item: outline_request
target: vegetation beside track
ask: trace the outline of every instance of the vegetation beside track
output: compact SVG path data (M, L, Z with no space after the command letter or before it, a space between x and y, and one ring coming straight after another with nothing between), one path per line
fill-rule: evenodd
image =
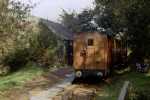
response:
M126 80L130 81L131 85L131 88L129 92L129 100L140 100L141 96L147 99L143 99L145 100L149 100L148 97L150 97L150 96L146 95L150 93L150 90L148 93L148 89L150 84L150 71L147 73L131 72L117 76L112 76L115 78L112 78L112 83L110 84L104 84L104 87L102 87L102 91L100 91L97 95L96 100L117 100L118 97L123 84Z
M28 81L34 78L35 77L42 75L44 72L42 69L42 68L36 66L36 65L30 63L28 64L23 68L18 71L17 71L6 76L1 76L0 79L0 90L1 92L5 91L10 90L13 88L20 88Z

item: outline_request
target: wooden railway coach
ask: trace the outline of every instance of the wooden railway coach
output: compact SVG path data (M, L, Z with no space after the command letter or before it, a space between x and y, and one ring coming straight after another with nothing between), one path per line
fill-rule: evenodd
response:
M110 73L110 69L112 69L114 65L119 65L125 63L126 55L127 55L125 45L119 40L117 40L113 38L112 37L102 33L95 32L93 33L79 33L74 36L73 43L73 64L75 71L75 76L78 77L85 77L94 75L101 77L105 77L109 75Z

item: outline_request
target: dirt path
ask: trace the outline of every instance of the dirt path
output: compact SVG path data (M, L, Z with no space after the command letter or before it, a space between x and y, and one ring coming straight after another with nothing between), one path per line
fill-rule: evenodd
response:
M64 89L70 85L71 85L71 83L73 79L73 74L67 74L66 77L66 79L60 82L59 82L51 87L48 88L48 89L41 91L37 92L37 89L36 91L34 90L35 91L30 91L29 94L29 100L52 100L53 97L59 93L59 92L64 91Z
M0 94L1 95L3 95L3 100L51 100L51 98L55 96L58 92L65 90L63 89L70 85L72 81L74 76L73 74L73 70L70 68L66 68L68 67L64 68L55 69L48 74L43 76L37 77L26 83L22 89L12 89L8 91L7 92L7 93Z

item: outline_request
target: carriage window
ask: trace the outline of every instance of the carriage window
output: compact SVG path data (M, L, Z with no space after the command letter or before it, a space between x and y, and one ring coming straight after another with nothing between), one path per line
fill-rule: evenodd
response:
M92 39L88 39L88 46L93 46L94 44L94 40Z

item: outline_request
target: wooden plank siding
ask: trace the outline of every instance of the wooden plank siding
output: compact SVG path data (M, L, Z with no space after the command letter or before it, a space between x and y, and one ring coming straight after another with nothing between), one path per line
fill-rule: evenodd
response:
M111 59L111 50L109 46L113 45L112 44L110 40L109 42L108 39L107 35L106 35L99 33L82 33L75 35L74 40L74 47L73 45L74 51L73 49L74 53L74 68L77 69L103 69L101 70L107 69L108 65L110 65ZM89 46L87 42L88 40L89 39L93 39L93 45L91 46ZM81 54L82 51L86 53L86 55L85 56Z

